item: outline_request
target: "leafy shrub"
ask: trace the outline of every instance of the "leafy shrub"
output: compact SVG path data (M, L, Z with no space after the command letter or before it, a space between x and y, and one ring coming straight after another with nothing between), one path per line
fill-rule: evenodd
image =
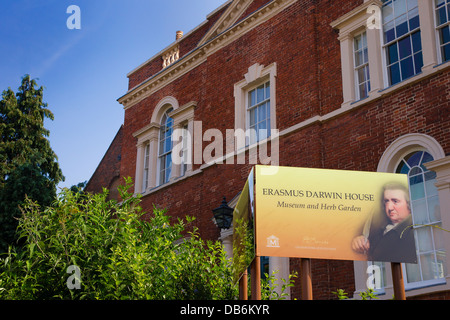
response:
M28 199L23 208L23 215L19 222L19 233L26 243L19 252L10 248L8 255L0 260L0 299L233 299L237 297L237 288L232 286L232 273L226 255L220 242L205 242L200 239L196 229L190 233L184 233L186 225L191 222L191 218L172 223L165 211L154 208L153 212L148 219L144 219L139 197L135 197L127 191L131 186L131 180L127 179L127 185L119 188L122 202L113 200L107 201L108 190L95 195L63 190L55 202L49 207L43 208ZM79 289L69 289L70 281L77 281L68 270L71 265L80 269Z

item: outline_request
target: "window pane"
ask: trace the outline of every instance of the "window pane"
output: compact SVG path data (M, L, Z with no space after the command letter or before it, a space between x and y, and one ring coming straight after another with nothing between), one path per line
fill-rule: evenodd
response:
M401 74L402 80L410 77L415 74L414 69L413 61L412 57L408 57L400 62L401 66Z
M418 7L417 7L408 12L409 22L409 30L411 31L419 27L420 25L419 15L418 11Z
M444 278L447 273L445 251L439 251L436 253L437 265L437 278Z
M259 103L263 101L264 99L264 85L263 85L257 88L257 102Z
M270 82L266 82L265 84L259 86L255 89L249 92L249 103L254 105L247 106L248 110L248 120L250 132L250 143L254 143L258 141L262 136L264 139L269 135L270 115ZM263 129L266 132L258 132Z
M411 36L413 47L413 52L415 53L422 50L420 34L420 30L419 32L416 32L413 34Z
M411 154L406 157L405 158L405 159L410 167L419 166L423 157L424 152L416 152Z
M357 67L363 64L364 62L363 54L362 51L357 51L359 52L355 52L355 66Z
M435 196L428 199L428 209L431 221L441 221L440 205L438 196Z
M416 0L408 0L407 6L408 4L408 10L412 10L411 9L418 6L418 1Z
M422 52L420 52L414 55L414 62L415 74L416 74L420 73L423 66L423 59Z
M413 200L420 199L425 197L424 188L423 178L420 174L419 176L415 176L410 178L410 190L411 196Z
M268 137L267 122L265 121L263 121L260 125L258 132L258 135L259 141L266 139Z
M436 176L436 173L433 171L429 171L425 173L425 185L427 196L430 197L438 194L438 192L436 186L434 185Z
M441 43L444 44L450 42L450 26L447 26L441 29ZM450 9L450 6L449 7Z
M408 283L418 282L421 281L420 273L420 269L418 264L406 264L406 278Z
M396 173L407 174L408 174L409 170L410 170L408 166L404 161L403 159L397 168Z
M447 22L450 18L450 4L449 6L450 2L448 0L447 3Z
M398 42L399 49L399 53L400 59L402 59L412 54L411 49L411 39L410 37L406 37Z
M450 60L450 43L446 44L446 45L442 47L442 57L443 61L447 61Z
M168 182L170 178L171 172L171 166L172 162L171 158L171 154L168 154L166 157L166 173L165 182Z
M256 90L252 90L249 94L250 104L250 106L254 106L256 103Z
M257 108L258 110L258 120L260 121L265 120L266 116L266 106L267 105L263 104L261 105Z
M435 243L435 248L438 250L444 250L443 230L439 229L441 226L440 223L437 227L433 227L433 235ZM439 228L437 228L438 226Z
M363 47L362 39L362 35L359 35L354 38L354 51L360 51Z
M437 23L438 26L447 22L447 18L446 9L444 5L443 7L439 8L436 13Z
M370 76L369 65L367 65L366 70L366 79L368 79L366 88L367 90L367 94L371 89L370 80Z
M416 233L418 245L418 248L419 252L425 252L432 251L433 249L433 241L431 231L431 227L422 227L416 229Z
M390 64L394 63L398 61L398 57L397 44L395 43L388 47L388 64Z
M390 69L389 70L390 84L393 85L399 82L400 82L400 71L399 64L397 63L388 68Z
M251 129L256 123L256 114L255 109L251 109L249 113L249 122Z
M414 218L414 223L417 224L427 224L429 221L427 211L426 199L421 199L423 200L418 200L412 201L412 211Z
M388 22L393 20L394 16L393 6L391 2L390 4L383 6L382 10L383 20L384 23Z
M418 174L422 174L423 172L422 168L420 167L416 167L418 166L411 168L411 170L409 172L409 176L413 176Z
M421 259L422 277L424 281L428 280L432 280L437 278L438 270L434 257L434 254L430 253L426 254L421 255Z
M390 21L392 22L388 22L384 27L384 35L385 43L388 43L392 41L396 38L395 34L394 21Z
M407 15L405 14L395 20L396 30L396 36L397 38L402 36L408 33L409 32L408 25Z
M406 13L407 10L406 5L406 1L404 0L394 0L393 2L394 6L394 10L395 16L398 16L403 14Z
M359 98L361 99L366 98L368 94L367 93L367 89L365 84L361 84L360 86L359 84Z
M436 7L440 7L438 6L445 4L445 0L435 0L436 6Z
M424 152L421 162L423 164L434 160L434 159L428 152Z
M358 78L358 84L360 84L366 81L365 76L364 68L360 68L360 70L359 68L357 72Z

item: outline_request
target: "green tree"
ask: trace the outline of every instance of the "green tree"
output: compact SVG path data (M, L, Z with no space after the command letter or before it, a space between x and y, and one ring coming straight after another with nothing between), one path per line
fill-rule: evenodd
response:
M0 230L0 252L5 252L10 244L16 240L17 219L22 214L19 207L23 202L26 196L43 206L49 205L56 197L56 185L64 179L55 154L51 148L48 140L49 132L44 126L44 118L53 119L53 115L43 100L43 87L37 88L36 80L31 80L28 74L23 78L16 94L10 89L3 91L0 103Z

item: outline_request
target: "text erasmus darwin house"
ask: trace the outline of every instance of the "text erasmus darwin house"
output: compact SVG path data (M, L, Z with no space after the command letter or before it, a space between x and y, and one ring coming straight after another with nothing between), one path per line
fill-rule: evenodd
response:
M407 299L450 299L450 234L430 224L450 231L450 0L229 0L211 13L193 30L184 34L177 32L174 42L128 73L129 89L117 100L124 106L124 123L85 189L94 192L113 187L124 177L133 177L136 193L141 193L144 211L151 212L154 205L166 209L173 217L193 216L203 239L220 239L229 250L232 228L220 231L213 222L211 210L219 206L224 196L233 208L255 161L259 163L285 166L381 172L405 173L409 175L411 203L414 221L419 226L415 229L418 264L403 266ZM372 262L325 260L312 259L313 299L335 299L334 290L343 289L356 298L367 289L368 269ZM291 271L301 271L298 259L269 257L261 262L268 272L279 270L278 275L286 278ZM390 264L373 262L380 267L382 280L376 291L379 299L392 299L393 291ZM265 140L267 154L264 158L252 151ZM301 298L299 279L296 286L290 289L290 298ZM245 132L243 141L236 143L234 132ZM276 139L278 150L269 152Z

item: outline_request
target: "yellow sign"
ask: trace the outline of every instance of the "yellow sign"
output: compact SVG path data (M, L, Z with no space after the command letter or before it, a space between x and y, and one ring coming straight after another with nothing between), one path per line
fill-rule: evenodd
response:
M397 174L285 167L256 166L255 205L256 247L258 256L270 256L352 260L367 260L416 263L416 255L409 200L407 175Z

